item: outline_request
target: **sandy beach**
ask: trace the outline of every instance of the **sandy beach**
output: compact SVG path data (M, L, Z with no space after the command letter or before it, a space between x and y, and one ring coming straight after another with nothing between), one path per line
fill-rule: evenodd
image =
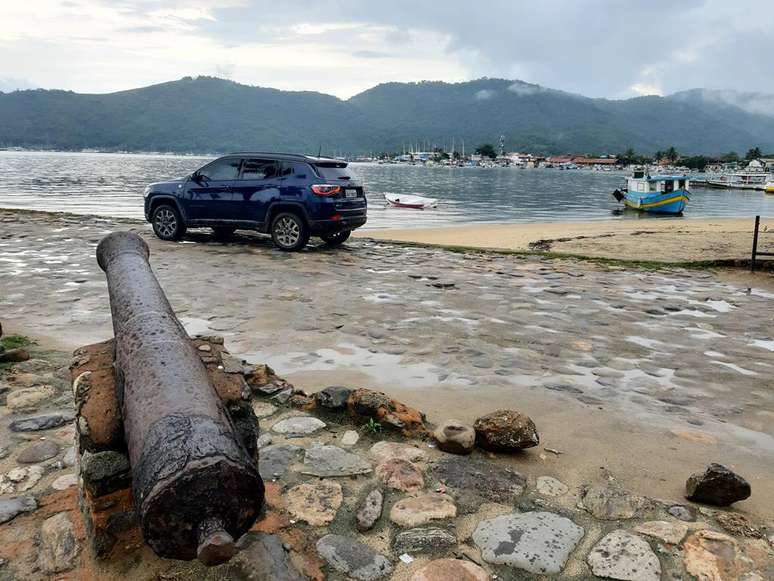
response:
M361 230L355 235L374 239L446 246L454 246L515 251L548 251L565 254L637 261L655 261L671 263L702 261L750 260L754 219L729 218L707 219L663 218L600 221L575 223L485 224L434 228ZM761 246L768 245L770 251L774 250L774 233L766 236L765 229L774 232L774 217L761 220Z

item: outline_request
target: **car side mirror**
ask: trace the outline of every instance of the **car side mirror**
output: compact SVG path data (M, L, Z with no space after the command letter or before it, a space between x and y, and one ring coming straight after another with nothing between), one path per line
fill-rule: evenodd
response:
M202 180L202 176L197 172L195 172L191 174L190 179L195 182L195 183L200 184Z

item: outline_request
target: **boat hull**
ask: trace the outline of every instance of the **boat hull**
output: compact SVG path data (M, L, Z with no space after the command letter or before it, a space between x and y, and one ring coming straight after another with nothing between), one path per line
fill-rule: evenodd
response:
M645 195L634 193L626 193L623 202L629 208L644 212L664 214L682 214L689 199L687 191L681 190L677 190L666 194L658 193Z

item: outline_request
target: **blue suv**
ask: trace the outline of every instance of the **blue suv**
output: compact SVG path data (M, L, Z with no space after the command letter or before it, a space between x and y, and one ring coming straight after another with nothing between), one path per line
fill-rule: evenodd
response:
M349 238L351 231L366 223L367 205L363 187L347 169L347 163L340 160L292 154L246 152L226 155L211 162L184 178L148 185L144 193L144 208L146 220L150 222L156 235L163 240L179 240L189 227L208 227L214 230L216 237L226 240L236 229L252 229L271 236L276 246L281 250L294 251L305 248L310 236L318 236L330 245L339 245Z

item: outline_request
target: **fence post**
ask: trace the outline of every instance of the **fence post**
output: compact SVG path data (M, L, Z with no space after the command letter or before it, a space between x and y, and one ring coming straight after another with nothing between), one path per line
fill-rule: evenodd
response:
M755 223L753 237L753 241L751 263L751 272L755 272L758 236L760 217L758 214L755 218Z

